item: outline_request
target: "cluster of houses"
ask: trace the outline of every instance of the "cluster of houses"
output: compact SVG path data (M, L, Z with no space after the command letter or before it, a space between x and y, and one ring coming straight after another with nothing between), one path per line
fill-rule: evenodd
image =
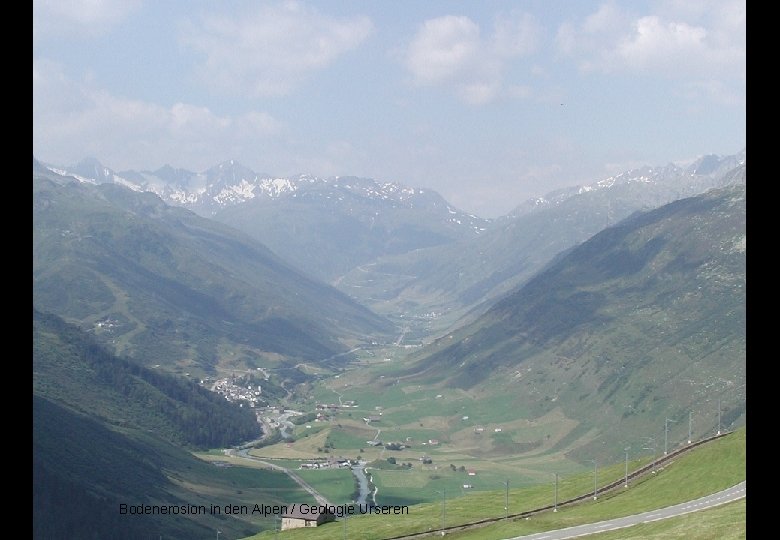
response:
M111 318L107 318L104 320L96 322L94 326L98 329L110 331L116 327L120 325L119 321Z
M339 410L343 408L355 408L358 406L356 401L352 400L345 400L340 404L333 404L335 403L328 404L320 403L316 405L316 410L320 411L331 410Z
M229 378L217 380L213 388L214 391L224 396L227 401L233 402L247 402L249 407L254 408L261 399L260 397L262 392L260 383L255 385L249 384L244 386L236 384ZM243 407L243 403L239 405Z
M331 456L326 459L328 460L321 461L303 462L299 467L299 469L321 469L344 468L348 468L353 464L351 460L342 457L336 458Z

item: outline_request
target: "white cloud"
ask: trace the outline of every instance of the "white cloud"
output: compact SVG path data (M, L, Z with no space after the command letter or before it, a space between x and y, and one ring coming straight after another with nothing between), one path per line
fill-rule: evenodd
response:
M70 37L89 37L106 33L115 25L131 14L142 4L142 0L33 0L33 39L38 39L43 35L62 35Z
M629 66L633 69L644 70L662 71L669 65L679 65L684 58L689 57L705 58L708 53L706 42L707 32L703 27L689 25L681 22L666 22L655 16L646 16L635 21L634 32L619 43L614 52L622 65Z
M203 61L199 68L202 79L218 90L242 95L259 96L272 96L285 95L314 72L325 69L345 53L355 48L369 36L373 28L371 20L364 16L336 18L321 14L313 8L290 1L279 4L264 4L241 16L210 14L182 26L180 39L185 46L203 55Z
M659 4L655 14L665 19L674 20L683 20L693 24L701 24L715 32L726 31L736 39L744 39L746 27L746 2L742 0L665 0Z
M492 31L489 36L483 36L480 27L468 17L449 15L427 20L420 27L404 52L404 64L413 76L415 83L422 85L451 85L460 99L472 104L484 104L501 95L517 97L518 93L514 91L507 91L504 74L509 63L515 58L529 55L535 51L541 34L540 26L532 15L517 11L496 17Z
M728 76L744 77L746 52L745 37L745 2L730 1L708 2L706 7L699 3L668 2L660 7L658 13L641 15L630 13L610 3L601 5L598 10L578 23L569 21L559 27L557 35L558 49L562 54L576 58L582 71L627 72L681 79Z
M68 79L57 64L44 60L36 60L33 65L33 149L39 158L58 164L68 164L88 156L96 156L115 169L144 167L176 161L189 167L204 168L213 165L214 156L227 156L245 159L257 151L258 144L283 131L282 124L266 113L256 111L236 117L218 115L206 107L178 102L169 107L114 95L86 83Z
M408 47L407 66L415 77L416 81L422 84L432 84L448 81L468 70L473 69L475 64L479 59L481 44L479 27L466 16L446 16L426 21Z
M581 56L596 55L599 49L608 44L613 43L619 39L623 30L629 26L631 22L630 18L613 4L608 3L600 5L597 11L587 16L578 24L572 21L566 21L559 26L556 37L557 48L563 55Z

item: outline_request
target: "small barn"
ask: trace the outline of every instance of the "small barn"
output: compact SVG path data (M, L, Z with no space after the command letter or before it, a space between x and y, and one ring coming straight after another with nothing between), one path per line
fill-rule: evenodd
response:
M320 508L312 506L306 506L307 512L302 512L300 506L295 505L295 507L281 515L281 530L305 527L316 527L326 522L333 521L335 518L334 514L327 512L319 512Z

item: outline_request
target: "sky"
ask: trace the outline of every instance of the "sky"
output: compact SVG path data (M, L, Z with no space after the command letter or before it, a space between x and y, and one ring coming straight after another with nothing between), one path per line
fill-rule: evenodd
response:
M199 172L232 158L258 173L281 177L299 174L357 176L435 190L457 208L487 218L502 216L524 201L561 187L586 184L638 166L688 162L704 154L732 155L746 147L746 1L680 0L604 2L551 0L391 0L253 1L33 0L33 154L38 160L65 167L92 156L114 170L154 170L166 164Z

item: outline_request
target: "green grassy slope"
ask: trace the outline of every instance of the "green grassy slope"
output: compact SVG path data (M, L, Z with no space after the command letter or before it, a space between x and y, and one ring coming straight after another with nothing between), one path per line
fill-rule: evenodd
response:
M513 536L561 528L633 514L687 501L732 486L746 479L746 429L741 429L736 432L697 448L665 465L659 472L631 481L629 488L607 494L603 492L596 502L590 500L570 507L560 507L557 513L551 511L538 514L529 519L511 519L469 531L447 533L450 538L475 538L496 540ZM440 527L444 519L451 526L481 519L502 517L505 492L500 488L492 492L475 492L461 497L447 491L446 518L443 514L441 497L437 502L410 506L408 515L398 516L368 515L348 518L348 539L377 540L414 532L422 532ZM518 513L553 504L554 495L553 482L518 489L510 489L509 496L510 513ZM291 540L300 538L325 539L340 537L344 523L333 523L315 529L284 531L279 537ZM567 478L565 488L560 489L559 500L588 493L593 484L593 474L581 473ZM602 467L599 484L622 478L623 463L615 463ZM267 532L251 537L259 539L271 537L271 533Z
M558 408L580 424L569 437L582 438L581 457L624 440L658 434L657 427L670 417L674 436L687 432L689 411L695 411L698 429L717 427L717 400L726 404L722 420L725 425L744 420L745 411L746 326L745 303L745 187L740 186L677 202L627 220L581 244L496 305L473 324L445 336L419 353L415 366L394 372L408 386L416 382L466 389L476 397L503 395L516 418L539 418ZM596 427L598 434L587 434Z
M56 314L93 332L110 347L154 364L192 366L213 372L214 366L225 359L240 360L249 367L281 357L294 361L320 361L347 350L350 346L390 330L388 323L332 288L301 275L261 245L229 227L198 217L190 211L167 206L152 193L137 193L113 184L95 186L62 180L58 183L33 174L33 291L35 308Z
M709 187L744 181L746 167L742 165L716 178L695 181L692 175L683 177L680 170L668 177L649 182L637 182L581 192L573 196L539 205L529 201L512 219L500 220L478 238L454 244L433 247L395 256L380 257L372 263L353 270L338 283L339 288L381 313L395 317L402 315L405 320L418 316L418 324L431 325L436 329L443 329L460 317L475 311L480 314L493 302L531 278L560 253L636 212L655 208L680 198L702 193ZM437 317L432 320L428 317L434 311Z
M672 538L677 538L689 540L738 540L746 538L746 500L742 499L719 507L657 522L640 524L632 527L583 537L592 540L664 540Z

